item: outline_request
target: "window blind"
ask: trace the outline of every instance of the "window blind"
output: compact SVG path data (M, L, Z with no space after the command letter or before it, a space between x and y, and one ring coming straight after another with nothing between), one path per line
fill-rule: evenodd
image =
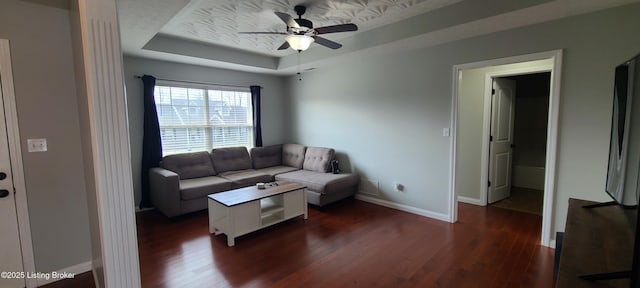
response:
M253 127L251 95L249 91L241 88L232 89L212 86L196 86L182 85L175 83L162 83L155 86L154 94L157 110L163 150L163 155L202 151L208 151L214 148L241 146L249 148L253 147Z

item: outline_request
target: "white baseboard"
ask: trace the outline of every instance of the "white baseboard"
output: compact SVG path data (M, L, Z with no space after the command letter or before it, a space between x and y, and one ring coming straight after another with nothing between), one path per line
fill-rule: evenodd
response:
M371 197L360 194L356 194L355 197L356 199L374 204L391 208L426 217L447 222L449 222L449 216L445 214L430 211L409 206Z
M549 246L547 247L554 249L556 248L556 240L550 240L549 242Z
M483 203L481 200L467 197L462 196L458 196L457 198L459 202L461 202L474 205L482 206L486 206L486 203Z
M76 265L61 269L55 272L59 274L68 273L75 275L83 273L92 271L92 261L81 263ZM67 278L58 278L48 277L46 278L37 278L36 281L38 287L66 279ZM51 272L42 272L47 273L51 276Z

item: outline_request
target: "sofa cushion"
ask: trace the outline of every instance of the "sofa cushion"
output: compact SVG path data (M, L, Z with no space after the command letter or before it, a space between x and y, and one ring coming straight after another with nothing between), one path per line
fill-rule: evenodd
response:
M232 183L232 189L251 186L257 183L262 182L269 182L273 181L273 177L270 175L251 169L245 170L240 170L224 172L218 175L222 177L231 181Z
M329 172L329 167L330 161L333 160L335 152L333 148L311 147L307 147L304 161L303 165L303 169L311 171L322 172Z
M284 144L282 147L282 164L286 166L296 167L297 168L302 169L306 150L306 146L298 144Z
M257 169L259 172L270 175L274 177L275 177L275 175L294 171L301 170L298 168L287 166L281 165L279 166L273 166L260 169Z
M206 197L207 195L232 189L232 183L228 180L221 177L213 176L205 177L191 179L181 180L179 182L180 195L182 200L187 200L201 198Z
M227 148L223 148L213 149L211 153L211 158L216 171L219 173L230 171L239 170L251 169L252 167L251 159L247 150L245 147L231 147Z
M259 147L252 148L250 152L254 170L255 169L259 169L269 167L282 165L282 145L271 145L273 146Z
M164 157L161 163L161 167L174 172L179 175L180 179L188 179L201 177L212 176L216 174L208 152L204 151L202 152L186 153L170 155Z
M276 175L275 177L278 181L283 180L296 183L307 186L308 189L322 194L326 194L335 193L359 184L359 177L355 174L342 174L322 173L305 170L297 170L299 171L290 172Z

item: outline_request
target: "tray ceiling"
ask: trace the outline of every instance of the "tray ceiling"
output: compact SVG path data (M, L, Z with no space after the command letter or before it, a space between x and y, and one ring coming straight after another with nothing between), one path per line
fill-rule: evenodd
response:
M476 36L488 34L632 3L640 0L532 0L523 1L423 0L180 0L116 0L117 4L122 48L124 55L180 63L268 74L291 75L299 69L318 68L370 56L432 46ZM286 27L273 12L283 12L295 17L293 6L303 4L308 8L304 18L313 21L315 27L353 22L359 26L360 31L322 35L345 45L341 49L333 50L314 44L298 58L292 49L280 51L276 49L284 42L284 35L249 35L236 33L243 31L285 31Z
M307 6L307 11L303 18L313 21L315 27L349 23L356 23L359 27L359 32L350 32L327 35L332 40L352 36L356 33L365 31L402 20L458 2L463 0L359 0L355 1L339 0L294 1L282 0L201 0L192 1L173 17L159 32L166 35L190 39L275 56L283 56L296 52L290 49L280 51L276 50L284 41L284 35L255 35L237 34L242 31L259 31L286 32L286 26L273 12L285 12L297 19L293 7L299 4Z

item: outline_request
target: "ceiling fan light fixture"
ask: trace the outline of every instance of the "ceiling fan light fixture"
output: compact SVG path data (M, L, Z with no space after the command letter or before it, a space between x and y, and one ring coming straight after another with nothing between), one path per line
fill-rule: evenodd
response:
M286 40L289 44L291 48L297 51L303 51L308 49L310 45L314 42L314 38L310 36L306 35L290 35L286 37Z

